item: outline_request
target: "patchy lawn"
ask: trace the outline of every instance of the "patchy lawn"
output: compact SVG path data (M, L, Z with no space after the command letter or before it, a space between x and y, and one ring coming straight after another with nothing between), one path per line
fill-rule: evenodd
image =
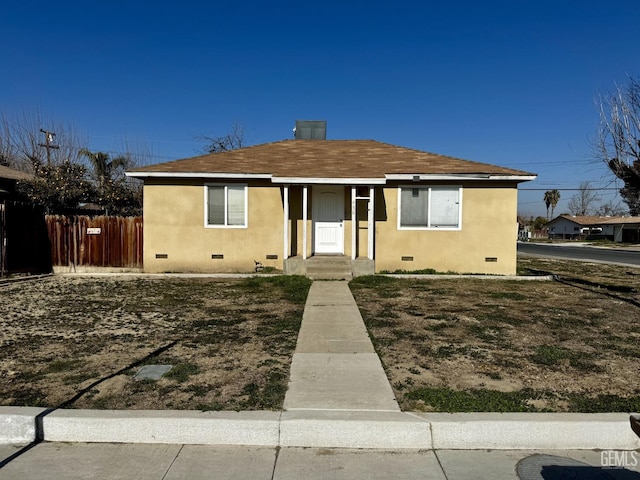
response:
M361 277L351 282L351 288L402 409L430 411L566 411L587 412L640 410L640 270L627 267L526 257L519 259L519 272L552 273L558 275L558 281L512 281L469 279L439 279L417 280L382 277Z
M0 285L0 405L27 405L74 408L235 410L281 409L309 282L306 278L279 276L232 280L128 277L54 277L43 280ZM526 257L519 260L519 273L554 273L558 281L530 282L472 279L393 279L380 276L355 279L350 285L403 410L452 411L639 411L640 399L640 270L626 267ZM171 364L175 367L159 381L135 381L132 376L143 364Z
M0 285L0 405L63 406L68 408L242 410L281 409L288 381L290 362L295 346L305 300L311 282L303 277L256 277L234 280L127 277L53 277L42 280ZM169 364L175 367L159 381L137 381L132 376L143 364Z

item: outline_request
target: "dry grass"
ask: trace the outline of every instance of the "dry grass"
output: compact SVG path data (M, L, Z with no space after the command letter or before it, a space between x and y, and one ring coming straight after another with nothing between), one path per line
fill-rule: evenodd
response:
M82 408L144 409L281 409L288 378L291 356L295 347L304 302L310 283L305 277L283 277L230 280L206 279L152 279L141 277L54 277L43 280L0 285L0 404ZM132 376L142 364L172 364L175 368L159 381L135 381Z
M33 405L50 407L136 409L281 409L309 282L302 277L279 277L242 280L59 277L0 286L0 405ZM379 276L356 279L350 285L403 410L474 411L640 411L640 270L609 265L530 258L519 259L520 272L555 273L559 281L525 282L472 279L397 280ZM158 381L135 381L132 376L142 364L173 364L175 369Z
M519 261L520 270L558 274L560 281L538 282L501 281L476 279L445 279L417 280L371 277L353 280L351 287L398 399L405 410L570 411L627 411L640 409L640 301L640 271L617 266L528 258Z

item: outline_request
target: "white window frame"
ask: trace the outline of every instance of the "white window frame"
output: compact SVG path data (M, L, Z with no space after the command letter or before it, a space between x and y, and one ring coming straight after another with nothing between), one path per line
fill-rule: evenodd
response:
M248 184L224 183L205 183L204 188L204 224L205 228L223 228L227 229L234 228L248 228ZM243 187L244 193L244 225L228 225L228 187ZM209 224L208 213L209 215L209 187L224 187L224 199L225 203L224 208L224 224Z
M445 231L457 231L462 230L462 216L463 194L463 188L459 185L421 185L400 185L398 188L397 221L397 226L398 230L422 230ZM445 227L431 226L431 205L432 207L431 194L433 189L458 189L458 225L455 227ZM411 189L415 188L428 190L428 205L427 226L405 226L401 225L402 214L401 210L402 206L401 198L402 198L402 189Z

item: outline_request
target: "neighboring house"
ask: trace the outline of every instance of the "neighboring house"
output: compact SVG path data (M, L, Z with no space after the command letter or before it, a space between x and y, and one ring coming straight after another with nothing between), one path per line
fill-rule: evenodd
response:
M16 183L21 180L27 180L34 177L30 174L26 173L0 165L0 276L19 273L46 273L51 272L51 255L43 209L19 195L16 190Z
M144 269L148 272L253 272L255 261L291 273L304 273L307 260L313 256L340 255L359 263L359 272L431 269L443 271L512 275L516 273L517 203L517 184L536 178L531 173L439 155L369 140L314 140L296 139L276 142L138 168L126 174L144 180Z
M580 216L563 214L548 222L545 226L548 230L549 239L559 239L574 240L587 238L589 236L595 236L613 239L613 227L603 223L609 220L623 217L589 216Z
M610 231L612 239L616 242L633 243L640 243L640 217L610 217L599 224L605 231Z
M640 217L618 216L578 216L563 214L553 219L545 225L549 232L548 237L551 239L565 239L569 240L586 239L605 239L612 240L616 242L635 243L640 243Z
M16 196L16 183L20 180L27 180L33 178L33 175L20 171L1 165L0 166L0 200L3 199Z

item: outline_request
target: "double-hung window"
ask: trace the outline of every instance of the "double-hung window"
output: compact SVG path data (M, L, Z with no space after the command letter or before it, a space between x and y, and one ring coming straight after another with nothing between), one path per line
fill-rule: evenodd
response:
M247 186L242 184L229 184L225 185L213 184L205 185L205 227L218 227L243 228L247 226Z
M461 229L462 188L458 186L402 186L399 190L399 213L398 228L403 229L442 229L457 230Z

